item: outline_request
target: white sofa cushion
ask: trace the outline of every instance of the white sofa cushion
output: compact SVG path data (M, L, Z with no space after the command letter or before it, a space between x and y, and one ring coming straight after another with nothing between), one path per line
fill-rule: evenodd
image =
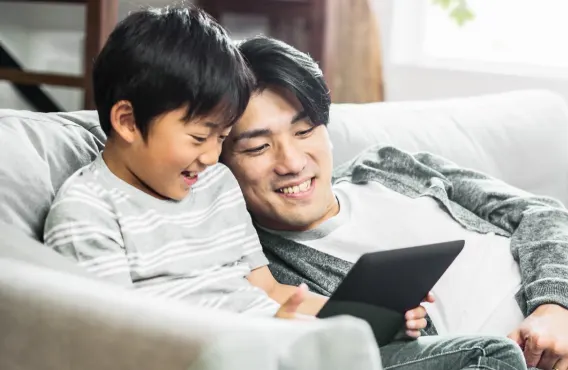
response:
M557 95L547 91L517 91L498 94L466 98L418 102L403 102L358 104L337 104L332 106L329 127L330 136L334 147L334 162L338 165L352 158L363 149L378 143L389 144L411 152L428 151L445 157L462 166L484 172L525 190L541 195L553 196L568 205L568 112L565 101Z

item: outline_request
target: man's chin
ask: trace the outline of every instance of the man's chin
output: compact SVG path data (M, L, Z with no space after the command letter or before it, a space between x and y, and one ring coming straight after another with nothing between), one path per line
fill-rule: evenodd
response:
M306 231L311 229L318 225L319 217L309 217L305 214L288 214L286 215L280 215L277 220L275 220L273 229L277 229L283 231Z

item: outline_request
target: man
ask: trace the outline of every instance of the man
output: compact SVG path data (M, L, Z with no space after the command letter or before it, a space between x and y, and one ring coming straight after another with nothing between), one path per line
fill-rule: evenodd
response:
M410 154L392 147L380 146L368 149L353 161L333 171L331 147L326 127L329 115L330 97L321 72L314 61L304 54L283 43L264 38L255 38L241 44L240 48L257 80L257 87L244 114L234 127L223 148L222 160L233 171L243 191L248 209L254 219L274 276L282 283L297 285L304 281L316 292L326 295L333 291L357 258L365 252L457 239L466 239L466 247L434 290L438 303L429 310L434 325L440 334L461 334L468 333L508 335L523 348L527 365L544 369L567 370L568 363L568 212L559 202L543 197L537 197L482 174L458 167L449 161L428 153ZM419 347L429 338L421 338L412 361L433 355L429 347ZM460 344L450 343L447 347L457 349ZM383 354L392 355L392 350L382 349Z

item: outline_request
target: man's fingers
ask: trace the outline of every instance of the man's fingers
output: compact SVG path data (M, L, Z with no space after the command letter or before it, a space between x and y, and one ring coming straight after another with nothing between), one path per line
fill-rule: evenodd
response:
M518 329L508 335L508 339L509 338L514 341L522 348L524 348L524 341L521 335L521 331Z
M406 333L407 336L415 339L420 337L421 335L420 331L414 330L407 330Z
M568 370L568 357L564 357L554 364L552 368L558 370Z
M528 367L536 367L540 361L543 354L543 351L546 346L544 346L536 335L532 335L534 336L529 336L525 343L524 353L525 357Z
M426 328L427 324L427 323L426 319L420 319L418 320L410 320L406 322L406 325L407 329L412 330L420 330Z
M555 364L556 364L561 360L561 356L558 355L549 350L545 350L542 355L540 360L537 365L534 366L538 368L539 369L546 369L544 370L552 369L556 369Z
M425 298L424 298L423 302L432 303L436 302L435 301L435 298L432 292L429 292Z
M419 306L415 308L406 312L405 317L406 320L413 320L425 318L427 314L427 312L425 308L421 306Z

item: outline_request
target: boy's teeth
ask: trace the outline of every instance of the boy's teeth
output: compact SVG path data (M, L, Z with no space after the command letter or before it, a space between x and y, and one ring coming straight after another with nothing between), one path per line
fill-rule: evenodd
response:
M293 194L301 192L304 192L310 189L311 185L311 179L310 179L299 185L291 187L288 187L280 189L280 193L281 192L285 194Z

